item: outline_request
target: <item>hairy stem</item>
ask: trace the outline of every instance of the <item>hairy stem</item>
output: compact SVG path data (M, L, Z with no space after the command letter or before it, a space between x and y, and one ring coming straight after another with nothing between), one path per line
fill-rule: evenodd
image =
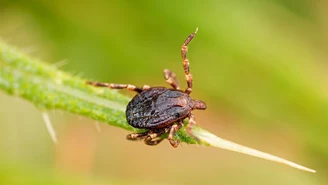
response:
M0 41L0 88L10 94L16 96L26 99L42 110L59 109L94 119L100 121L105 122L111 125L136 132L143 131L132 127L126 122L125 115L125 109L127 104L130 99L112 90L105 88L96 88L86 84L87 80L76 77L61 71L55 67L35 59L29 57L12 47ZM195 127L194 134L201 139L198 142L187 134L185 127L178 131L176 136L182 142L193 144L197 143L203 145L216 147L250 155L261 158L285 164L306 171L315 172L315 171L288 161L284 159L277 157L227 141L218 137L199 127Z

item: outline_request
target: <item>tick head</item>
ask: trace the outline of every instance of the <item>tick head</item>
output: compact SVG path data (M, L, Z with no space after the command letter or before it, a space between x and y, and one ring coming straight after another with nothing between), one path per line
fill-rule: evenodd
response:
M194 100L194 105L193 109L204 110L207 108L206 104L203 102L199 100Z

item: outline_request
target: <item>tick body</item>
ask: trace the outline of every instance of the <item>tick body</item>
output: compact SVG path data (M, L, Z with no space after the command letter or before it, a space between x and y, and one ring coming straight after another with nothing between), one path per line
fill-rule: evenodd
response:
M126 112L126 116L128 123L134 127L138 128L153 129L166 127L182 119L186 118L194 106L193 100L185 93L178 90L170 89L163 87L155 87L144 91L134 97L130 102L127 107Z
M194 37L198 29L194 33L190 34L183 44L181 50L182 61L188 88L184 91L180 89L178 81L175 74L171 71L166 69L164 71L164 77L167 83L169 83L173 88L159 87L152 87L145 85L141 88L139 88L133 85L125 84L110 84L98 82L89 82L87 83L96 86L107 87L114 89L126 89L138 92L129 103L126 110L126 118L128 123L135 128L147 129L147 131L142 133L134 133L127 135L127 139L132 140L144 140L145 144L150 145L155 145L161 142L164 139L160 136L169 132L168 139L172 147L177 147L181 141L174 139L175 132L179 130L183 125L183 119L189 119L186 129L187 133L191 136L197 138L193 135L192 130L193 126L196 124L195 119L191 111L197 109L202 110L206 110L206 104L199 100L195 100L190 97L190 93L192 92L192 76L189 71L189 62L186 57L188 44Z

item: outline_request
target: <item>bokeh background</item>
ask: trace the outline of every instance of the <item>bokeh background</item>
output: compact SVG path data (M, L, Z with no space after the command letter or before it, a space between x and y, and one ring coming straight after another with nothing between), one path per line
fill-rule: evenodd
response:
M317 170L316 174L307 173L281 165L247 156L218 149L183 144L175 150L166 141L156 147L151 147L125 140L127 131L58 110L48 111L60 141L56 146L48 134L39 111L30 102L0 92L0 184L156 184L240 184L323 185L328 183L328 153L327 136L328 122L327 47L328 25L327 2L306 0L261 0L239 1L235 0L175 1L111 1L101 0L83 1L65 0L49 1L45 0L13 1L0 0L0 36L2 40L21 49L28 54L53 64L72 74L93 80L117 83L129 83L137 85L166 85L162 73L164 67L176 71L181 83L185 87L180 51L181 45L186 37L199 26L199 31L189 48L188 56L194 80L193 97L205 101L209 108L205 111L195 111L198 124L223 138L285 158ZM133 93L121 91L132 97Z

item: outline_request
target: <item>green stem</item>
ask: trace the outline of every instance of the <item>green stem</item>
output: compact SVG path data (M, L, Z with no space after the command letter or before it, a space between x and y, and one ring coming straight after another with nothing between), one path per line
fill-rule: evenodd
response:
M12 95L21 97L28 100L40 109L59 109L81 115L119 127L128 130L138 132L143 131L132 127L126 122L125 113L125 108L130 99L120 94L116 91L105 88L96 88L86 84L87 80L76 77L61 71L55 67L35 59L31 58L14 48L0 41L0 89L1 89ZM181 129L177 135L181 141L191 144L197 143L194 139L186 134L185 129Z
M96 88L86 84L87 80L76 77L56 69L56 67L29 57L10 46L0 41L0 89L1 89L12 95L21 97L29 101L41 109L59 109L94 119L99 121L106 122L111 125L136 132L139 132L143 130L133 128L126 122L125 115L125 108L130 99L127 97L107 88ZM194 128L193 133L200 139L198 142L187 134L185 126L177 132L176 136L182 142L190 144L199 144L221 148L285 164L306 171L315 172L315 171L296 164L275 156L233 143L229 141L220 138L198 127Z

